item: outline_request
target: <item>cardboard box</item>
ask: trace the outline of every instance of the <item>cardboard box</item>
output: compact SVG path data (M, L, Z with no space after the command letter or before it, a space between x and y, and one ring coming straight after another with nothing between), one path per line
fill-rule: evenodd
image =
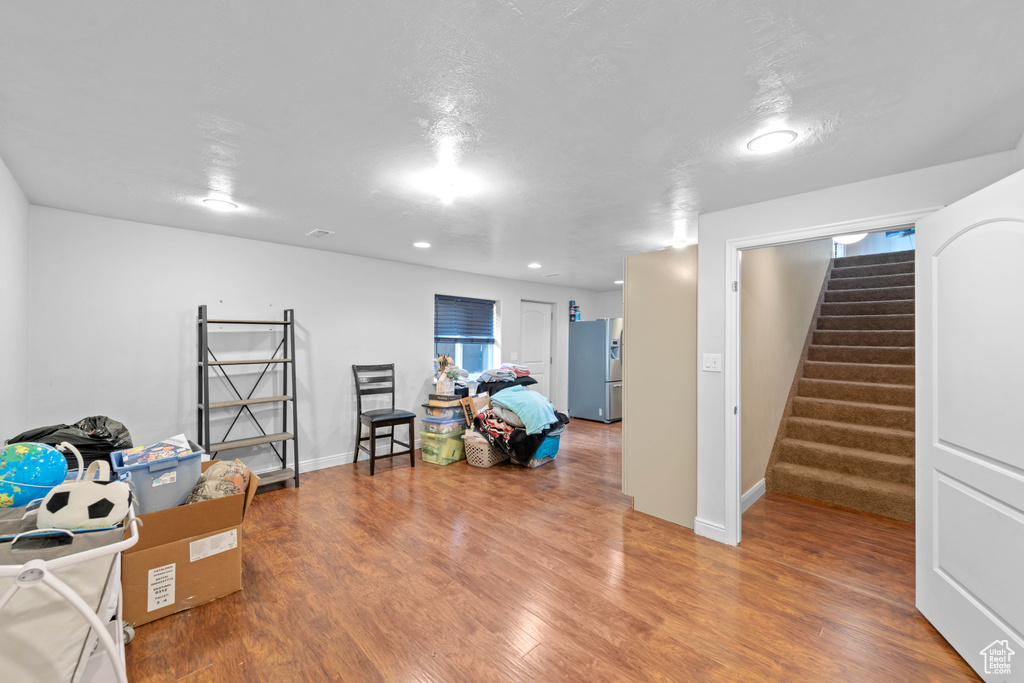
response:
M240 494L140 515L142 522L139 541L134 547L124 552L122 561L123 619L136 626L206 603L241 589L241 549L240 526L259 484L259 477L251 473L247 490ZM204 472L214 462L204 462L202 468Z

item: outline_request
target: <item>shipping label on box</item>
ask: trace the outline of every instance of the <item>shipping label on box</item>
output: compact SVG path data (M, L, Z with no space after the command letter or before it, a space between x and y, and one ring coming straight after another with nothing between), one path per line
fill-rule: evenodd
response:
M237 529L230 530L207 538L194 541L190 543L190 561L193 562L233 549L237 547Z
M173 563L148 570L147 612L152 612L163 607L171 605L175 602L175 573L176 565Z

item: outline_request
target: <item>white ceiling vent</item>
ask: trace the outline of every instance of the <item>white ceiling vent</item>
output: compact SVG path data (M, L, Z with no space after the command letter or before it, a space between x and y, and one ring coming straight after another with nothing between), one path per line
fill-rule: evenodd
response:
M331 235L335 234L335 232L322 229L315 229L305 234L307 236L317 238L322 238Z

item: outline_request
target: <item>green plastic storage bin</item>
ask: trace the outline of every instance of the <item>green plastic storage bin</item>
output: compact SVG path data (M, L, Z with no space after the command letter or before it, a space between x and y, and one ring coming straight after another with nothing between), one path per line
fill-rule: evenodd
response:
M445 434L437 434L426 432L420 432L421 440L421 458L425 462L441 465L447 465L457 461L465 459L464 443L462 439L465 430Z

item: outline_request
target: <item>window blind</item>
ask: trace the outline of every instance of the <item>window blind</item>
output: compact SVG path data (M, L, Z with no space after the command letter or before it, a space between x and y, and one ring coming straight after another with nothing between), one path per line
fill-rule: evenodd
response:
M476 343L494 343L494 301L441 295L435 295L435 342Z

